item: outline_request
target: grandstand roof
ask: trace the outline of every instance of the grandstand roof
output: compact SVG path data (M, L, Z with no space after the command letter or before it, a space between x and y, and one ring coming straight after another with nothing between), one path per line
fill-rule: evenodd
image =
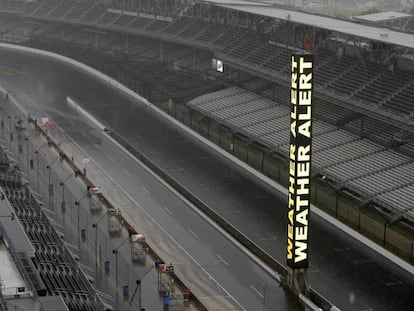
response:
M388 12L382 12L371 14L356 16L353 17L353 19L361 20L375 23L387 21L390 21L398 19L411 17L411 15L409 14L398 12L390 11L386 11Z
M245 6L243 5L252 6L269 6L268 4L261 2L250 1L234 0L215 0L211 1L207 1L207 2L211 2L218 5L218 4L223 5L238 5Z
M338 32L367 39L410 48L414 48L414 35L390 30L385 32L383 28L379 27L363 25L357 23L314 14L310 14L297 11L278 8L270 5L259 5L255 3L249 6L248 2L241 0L233 0L229 1L221 0L209 0L208 2L231 9L255 14L268 17L271 17L282 20L288 20L297 23L309 25L316 27Z

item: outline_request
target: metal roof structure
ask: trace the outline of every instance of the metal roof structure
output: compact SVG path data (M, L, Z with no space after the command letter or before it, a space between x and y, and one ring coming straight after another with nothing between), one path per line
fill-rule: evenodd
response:
M221 0L209 0L209 2L221 7L244 12L296 23L308 25L341 33L366 39L409 48L414 48L414 35L412 34L390 30L384 31L383 27L368 26L349 21L324 16L286 9L279 8L274 6L264 4L260 6L257 2L250 6L247 1L239 0L233 0L229 1Z
M404 13L391 11L386 11L388 12L382 12L371 14L362 15L358 16L354 16L353 19L356 20L366 21L368 22L375 23L387 21L391 21L411 17L412 15Z
M237 0L214 0L212 1L207 1L205 2L210 2L215 4L216 5L229 5L248 6L263 6L268 7L269 5L269 4L262 2L249 1Z

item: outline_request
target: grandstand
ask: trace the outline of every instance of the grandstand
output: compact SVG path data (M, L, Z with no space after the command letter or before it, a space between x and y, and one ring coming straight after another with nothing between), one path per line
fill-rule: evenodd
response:
M295 27L294 18L304 13L267 7L262 5L250 9L262 12L265 7L268 13L238 15L238 20L224 19L225 13L246 12L248 6L229 5L216 3L210 11L203 2L197 3L189 9L186 5L175 7L181 14L174 15L162 9L156 14L153 7L137 7L129 1L126 9L119 2L112 2L107 5L98 3L48 0L28 3L1 0L0 7L1 12L17 13L33 20L61 21L54 27L56 38L60 37L59 27L76 24L87 25L110 32L101 34L97 42L97 33L81 31L75 28L67 31L63 39L83 46L87 45L121 54L147 58L158 54L160 47L156 40L164 42L162 60L168 62L185 63L191 54L186 53L182 46L198 47L224 60L229 68L242 68L247 74L248 80L236 79L239 87L231 87L188 100L187 107L263 145L271 151L286 157L288 146L288 98L287 78L290 54L303 48L302 36L312 29L315 34L313 47L316 58L314 75L316 86L314 136L314 171L334 181L340 188L349 189L360 196L363 202L368 199L414 221L414 209L410 201L396 195L401 187L412 187L414 183L413 159L414 71L404 70L398 66L399 57L395 56L391 67L392 44L383 38L375 37L371 32L355 33L350 22L329 20L330 26L316 27L306 26L301 29ZM338 37L343 32L350 32L360 40L360 45L340 45L338 40L329 39L334 35ZM393 39L398 40L400 49L412 48L401 40L410 35L392 32ZM128 42L116 35L111 35L111 31L121 31L132 35ZM399 182L393 182L400 171L413 171ZM206 69L208 60L202 63L189 62L185 65ZM326 18L305 14L311 26L318 18L324 22ZM379 179L391 181L373 189L372 182ZM183 79L180 87L185 90L190 85ZM346 27L340 31L334 27L343 23ZM378 45L386 52L378 56ZM293 29L295 36L288 37L287 33ZM53 36L53 31L48 30L48 37ZM171 75L170 80L180 80ZM355 30L361 32L369 28Z
M381 36L381 30L377 28L265 5L247 5L237 0L232 4L216 2L177 3L175 7L167 1L164 6L118 2L103 3L45 0L34 2L21 2L0 0L0 12L26 17L26 21L49 22L27 36L38 38L42 36L114 53L128 59L150 58L213 74L208 69L210 59L214 57L224 60L226 70L222 76L215 75L227 84L237 85L214 90L207 88L189 98L186 107L239 134L264 146L268 153L275 153L287 158L289 101L288 81L289 61L292 52L303 51L304 35L313 33L312 48L315 55L314 164L313 172L334 182L337 189L348 190L365 204L374 204L414 222L414 208L411 197L414 184L413 158L414 152L414 65L402 56L412 51L413 35L390 30L387 37ZM194 86L194 78L180 79L178 73L169 72L165 79L177 83L183 91ZM25 26L12 19L3 22L2 29L18 29ZM61 26L71 30L62 36ZM90 27L89 33L76 26ZM118 36L120 32L129 38ZM390 182L379 183L382 179ZM203 55L198 61L197 55Z
M19 298L30 298L30 309L35 308L42 310L89 310L100 310L104 307L102 302L95 293L94 289L85 276L58 234L53 227L49 219L41 209L41 205L31 192L27 184L23 184L20 169L16 166L10 165L11 161L4 149L0 149L0 182L1 204L0 233L16 265L26 284L23 288L18 290L12 297L3 297L7 302L0 299L0 311L9 309L22 310L19 306ZM3 219L12 213L16 219L8 222ZM5 279L4 288L10 286Z

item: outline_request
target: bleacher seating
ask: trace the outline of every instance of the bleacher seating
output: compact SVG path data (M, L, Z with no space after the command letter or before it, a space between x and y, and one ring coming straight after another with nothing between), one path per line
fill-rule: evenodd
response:
M198 97L190 101L189 104L197 106L210 101L213 100L226 97L231 96L245 92L244 90L237 87L232 87L212 93L208 93Z
M0 1L0 9L1 11L14 13L23 11L25 3L26 2L20 1Z
M405 89L401 90L401 92L393 96L388 100L385 102L384 106L399 113L405 114L408 115L414 113L414 100L413 102L414 94L414 74L413 76L410 83Z
M336 57L330 58L330 60L319 65L316 65L314 69L314 84L324 86L328 84L336 79L344 72L353 68L357 66L357 65L354 59L348 56L345 56L340 58Z
M263 67L265 67L267 71L268 70L282 71L288 69L290 65L290 60L292 52L292 51L288 49L284 49L275 45L275 53L267 60L263 63Z
M414 141L410 141L412 142L408 142L404 144L404 145L400 147L402 150L407 152L413 155L414 158Z
M48 15L48 17L57 19L62 18L65 16L75 7L76 3L77 2L65 1L61 1Z
M146 25L145 28L146 31L159 32L165 31L163 30L167 28L168 28L171 23L171 22L163 20L153 20L153 21Z
M355 131L360 132L361 126L361 121L363 124L364 134L375 138L375 139L384 143L391 141L394 137L395 133L399 131L396 127L390 125L378 123L377 121L371 118L364 118L364 120L358 119L348 122L345 126L345 128L354 130Z
M0 178L0 183L5 193L17 216L22 224L27 235L35 248L35 265L38 270L39 274L47 288L49 294L54 294L61 295L71 310L95 310L94 299L87 287L86 280L81 278L75 266L73 266L68 258L68 252L64 248L63 243L40 208L37 202L27 188L15 187L10 187Z
M229 110L228 112L233 114L233 118L227 117L226 122L236 128L241 128L266 121L270 119L278 118L282 116L286 116L290 113L287 108L283 106L276 106L272 103L268 105L262 100L257 100L256 103L260 102L260 105L250 105L247 103L241 107L244 111L239 109L239 105L235 107L236 111Z
M368 175L358 179L352 181L350 184L355 187L361 188L363 187L371 196L387 192L393 191L409 184L414 184L414 163L413 162L401 165L391 169L382 171L377 173ZM385 179L388 182L384 182Z
M40 17L45 17L49 15L59 4L59 1L57 0L46 0L34 11L34 15Z
M253 77L248 80L242 82L243 88L244 88L257 94L261 94L263 92L262 91L274 88L275 84L275 83L260 77Z
M272 119L251 125L244 128L244 131L250 132L252 136L261 138L260 137L272 134L272 133L289 128L290 120L290 119L283 116L275 119Z
M142 17L137 17L128 27L128 29L135 30L133 29L142 30L146 27L145 26L153 22L153 19L146 18Z
M332 81L332 83L329 83L329 86L334 89L338 92L342 92L350 95L356 92L359 88L363 86L369 81L381 74L382 70L381 66L367 62L368 63L363 64L359 64L353 65L346 69L338 79ZM369 86L365 88L359 94L363 92L369 92L370 87Z
M259 48L263 46L263 45L267 43L262 41L255 35L253 34L249 34L244 37L242 41L241 41L230 50L227 52L230 56L241 59L246 59L249 55L253 53Z
M313 115L317 117L333 124L337 124L339 121L344 119L350 116L353 112L346 109L327 100L318 98L314 100L313 111Z
M278 152L286 157L288 157L289 153L289 146L286 145L289 141L290 134L290 130L288 129L282 129L275 133L271 133L267 135L261 137L261 140L263 144L264 145L275 150L278 150Z
M411 159L389 150L384 147L339 129L322 121L314 120L313 125L313 165L318 169L323 169L323 172L343 182L354 189L367 190L368 193L389 200L399 186L411 182L414 165ZM255 97L249 97L249 94L241 89L233 87L209 94L202 95L188 103L198 110L208 114L221 122L230 126L253 138L272 149L276 148L283 154L288 155L289 149L289 110L287 106L278 106L271 101ZM392 129L384 130L380 125L368 119L365 122L364 129L373 135L381 135L384 140L384 134L388 139L394 135ZM391 179L391 183L382 183L381 187L376 187L373 181L387 180ZM351 112L345 113L339 111L337 119L345 117ZM408 177L398 179L398 175ZM338 110L334 105L331 110Z
M199 20L194 19L192 22L190 22L189 26L182 31L180 35L185 38L192 39L196 37L207 29L210 25L210 23L205 21Z
M402 215L406 216L412 220L414 217L414 208L413 204L414 200L414 184L412 184L407 186L396 189L390 192L386 192L378 195L377 200L381 202L382 201L386 203L390 206L394 207L402 213Z
M234 27L229 27L229 26L217 37L216 37L212 43L222 50L232 49L230 48L234 47L234 45L239 43L240 41L244 39L245 33L241 31Z
M95 23L105 25L110 25L114 23L121 15L116 13L108 12L107 12L95 21L97 22Z
M333 176L339 180L344 180L342 181L348 182L354 179L379 172L385 170L407 163L411 161L409 158L392 151L384 150L370 155L345 162L326 168L326 172L330 175Z
M96 310L94 290L85 277L78 272L77 264L71 256L47 217L43 212L38 202L27 187L22 185L20 172L18 168L13 167L9 164L7 156L3 149L0 149L0 186L12 208L16 216L22 225L35 250L35 257L31 260L27 258L22 254L19 257L28 274L29 278L34 281L33 285L36 290L41 288L38 280L34 277L32 268L37 270L38 274L46 287L49 295L61 295L70 310ZM29 264L29 260L33 262L33 266Z
M211 113L216 111L222 109L236 105L240 104L241 103L250 101L258 98L258 96L254 94L245 92L246 93L242 93L231 96L221 98L215 101L209 101L198 105L198 108L208 113Z
M314 137L313 142L312 149L313 147L313 152L317 152L329 149L340 145L349 143L358 140L358 136L354 135L342 130L338 129L337 130L328 132L318 136Z
M96 5L94 6L85 13L80 19L83 23L91 24L95 24L97 21L99 19L104 15L107 13L107 8L105 5L99 4L101 5Z
M210 26L200 33L195 37L195 40L203 42L205 42L209 44L214 41L219 37L225 32L227 28L225 25L217 24L210 24Z
M77 3L73 9L67 13L66 18L67 19L71 21L73 20L74 21L79 20L93 7L93 3L86 1L80 1L82 2L77 2Z
M128 15L123 15L125 14L121 15L120 14L119 18L118 18L113 21L113 25L118 28L124 28L126 27L134 21L137 17L136 16Z
M322 168L349 161L356 158L366 156L372 153L379 152L385 148L375 144L367 140L356 140L349 143L336 146L329 149L324 149L320 151L315 151L313 154L313 164L319 168Z
M34 14L38 8L42 5L43 5L43 2L41 1L28 1L30 2L26 2L24 6L23 6L19 12L24 13L30 15L34 15Z
M171 34L177 36L186 28L191 24L191 20L187 18L180 18L169 24L164 30L165 33Z
M268 38L263 38L262 44L255 51L249 55L248 56L248 60L252 62L260 65L265 63L277 54L281 53L281 51L278 47L273 44L268 43Z

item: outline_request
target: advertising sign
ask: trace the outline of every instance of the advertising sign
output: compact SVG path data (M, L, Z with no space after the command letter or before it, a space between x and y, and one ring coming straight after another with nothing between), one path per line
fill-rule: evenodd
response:
M313 67L313 56L310 54L298 55L294 54L291 59L291 109L289 163L288 215L287 238L287 265L293 269L300 269L308 267L308 233L310 197L311 146L312 134L312 97L313 75L312 71Z

